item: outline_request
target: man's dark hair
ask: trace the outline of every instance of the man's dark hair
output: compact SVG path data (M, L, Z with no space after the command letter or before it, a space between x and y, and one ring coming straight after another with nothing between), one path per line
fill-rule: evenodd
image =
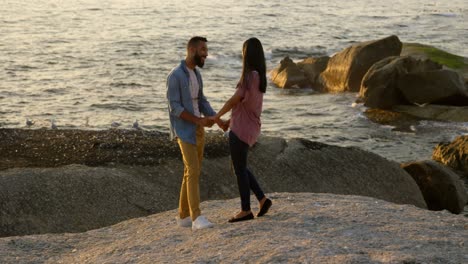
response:
M204 42L208 42L208 40L204 37L199 36L195 36L193 37L188 41L187 46L187 50L190 47L195 46L199 43L198 42L202 41Z

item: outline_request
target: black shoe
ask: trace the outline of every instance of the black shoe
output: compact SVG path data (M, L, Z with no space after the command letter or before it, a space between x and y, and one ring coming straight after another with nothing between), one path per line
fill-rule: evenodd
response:
M239 218L234 217L228 220L228 222L232 223L237 222L243 221L250 220L254 219L254 217L253 213L251 213L247 215Z
M266 214L271 206L272 205L272 201L271 200L267 198L257 215L257 217L260 217Z

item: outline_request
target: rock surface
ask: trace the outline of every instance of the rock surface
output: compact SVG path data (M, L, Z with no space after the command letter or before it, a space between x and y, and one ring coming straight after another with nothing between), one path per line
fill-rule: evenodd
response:
M399 205L368 197L302 193L270 193L273 205L268 214L263 217L249 221L232 224L227 223L227 219L238 210L238 199L203 202L202 209L210 220L216 224L214 228L192 232L190 228L176 227L174 218L176 210L169 211L123 222L113 226L76 234L51 234L16 237L0 238L0 263L216 263L220 262L233 263L283 263L287 262L302 263L462 263L468 263L468 249L467 242L468 218L461 216L457 216L444 211L435 212L417 208L411 205ZM253 211L258 208L254 204Z
M309 84L313 89L318 91L322 91L323 89L319 80L319 77L322 72L326 69L330 57L326 56L321 56L323 57L318 57L316 58L310 57L303 60L297 63L297 66L303 71L305 76L307 77Z
M141 136L137 141L126 140L111 151L120 153L113 156L107 152L102 153L110 160L96 168L82 165L73 165L54 168L17 168L0 171L0 199L1 213L0 232L1 236L51 232L77 232L115 223L130 218L176 208L183 169L180 154L167 151L177 146L174 142L160 141L152 135ZM344 148L300 139L285 140L280 138L262 137L249 153L249 165L265 192L320 192L369 196L401 204L412 204L426 209L424 199L415 181L397 163L385 159L375 154L351 147ZM13 140L16 131L10 129L8 150L20 147L17 156L13 150L3 166L14 167L18 158L25 165L37 166L41 164L33 158L41 153L46 167L57 156L73 156L73 145L87 153L68 161L76 163L87 161L86 157L96 155L96 162L106 160L100 158L101 149L95 148L90 144L83 147L73 140L79 139L88 142L87 137L93 138L93 134L75 132L75 137L62 137L62 131L54 130L47 134L49 139L43 138L44 134L33 131L27 135L28 140L20 139L21 144ZM238 196L237 183L230 169L230 160L227 151L228 147L225 138L208 136L202 174L200 179L201 199L206 200L233 198ZM52 160L44 150L42 144L49 145L49 141L54 142L54 148L62 151L57 154L51 154ZM114 137L118 132L107 134L109 138L101 137L100 145L114 143ZM19 145L28 143L27 148L34 153L33 157L22 155L30 153ZM145 166L149 160L158 161L150 166ZM125 161L126 165L115 165L119 161ZM147 144L142 147L138 142ZM25 135L21 130L18 134Z
M279 67L271 71L270 75L272 80L278 87L283 88L300 88L308 86L308 81L304 73L289 57L285 57L285 58L281 60Z
M397 36L389 36L389 37L377 40L364 42L356 44L341 51L330 58L326 69L320 76L321 83L328 92L343 92L347 91L354 92L359 92L362 79L371 66L375 63L387 57L396 56L400 55L402 44Z
M418 43L403 43L402 51L401 52L401 56L411 56L418 59L430 59L445 66L458 72L464 77L465 81L468 80L468 58L449 53L445 51L432 46Z
M406 170L413 178L419 186L423 195L429 210L447 210L455 214L461 213L468 201L467 193L464 186L464 182L459 177L459 176L448 167L434 161L428 160L424 161L413 162L402 164L402 168Z
M396 112L392 111L375 108L367 108L364 113L367 118L372 121L379 124L385 125L389 125L395 127L391 130L398 131L412 132L411 127L419 122L419 119L413 116L403 113Z
M373 108L386 109L390 109L395 105L412 103L404 95L399 86L401 78L409 73L414 72L422 72L433 71L441 68L442 66L429 60L420 60L410 57L401 57L393 56L381 60L372 65L366 74L364 75L359 92L360 101L364 102L364 105ZM419 88L416 85L414 89Z
M391 107L394 111L407 114L416 117L414 118L433 120L445 121L456 122L468 122L468 106L464 107L456 106L434 105L423 105L419 106L411 105L398 105Z
M457 171L459 171L467 177L468 177L468 135L466 135L457 137L454 141L450 142L442 143L438 144L435 148L432 155L432 159L448 166Z
M435 104L468 106L468 88L464 86L464 81L458 73L452 70L446 69L437 70L420 72L410 72L401 76L398 80L398 87L407 101L416 104L426 104L430 103Z

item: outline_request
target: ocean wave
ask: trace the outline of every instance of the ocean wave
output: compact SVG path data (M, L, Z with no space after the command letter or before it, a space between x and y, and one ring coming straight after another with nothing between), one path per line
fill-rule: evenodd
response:
M70 41L59 39L55 39L53 40L47 40L43 41L43 43L52 44L66 44L71 43Z
M295 59L303 59L309 57L315 57L322 56L326 55L326 52L325 47L319 45L307 48L303 47L288 47L274 48L271 52L273 57L279 58L283 58L286 56L288 56L294 60Z
M134 82L127 83L123 82L113 82L109 84L111 85L109 86L116 87L147 87L151 87L151 85L142 84Z
M27 71L31 70L40 69L37 67L26 65L13 65L15 66L5 68L5 70L10 71Z
M299 113L295 115L298 117L303 117L318 116L327 116L327 114L323 113L315 113L308 112L304 113Z
M362 15L358 17L361 17L359 18L372 19L378 19L380 20L385 19L389 19L389 17L387 16L370 15Z
M93 108L104 109L112 110L116 110L121 109L134 112L139 111L141 111L145 108L134 104L129 104L111 103L107 103L105 104L93 104L89 107Z
M449 18L456 17L457 17L457 14L451 13L433 13L429 15L432 15L430 16L445 17Z
M439 128L455 129L464 131L468 131L468 122L449 122L435 121L427 120L424 120L420 121L418 126L426 128L434 128L441 129Z
M5 24L15 24L19 22L17 21L13 21L3 20L2 23Z
M43 90L43 92L53 94L57 94L58 96L58 94L62 95L68 93L66 92L68 91L63 88L51 88Z

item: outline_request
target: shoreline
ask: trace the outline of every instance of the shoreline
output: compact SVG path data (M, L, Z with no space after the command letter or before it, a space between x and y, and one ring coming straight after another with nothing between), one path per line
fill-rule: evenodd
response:
M11 168L45 167L57 167L72 164L80 164L90 166L99 166L111 163L120 163L126 165L157 165L163 163L165 159L181 158L179 148L175 141L170 141L167 133L154 131L111 129L107 130L90 130L62 129L58 130L42 129L34 130L30 129L0 128L0 171ZM216 157L229 155L229 150L226 139L219 133L206 133L205 157Z

